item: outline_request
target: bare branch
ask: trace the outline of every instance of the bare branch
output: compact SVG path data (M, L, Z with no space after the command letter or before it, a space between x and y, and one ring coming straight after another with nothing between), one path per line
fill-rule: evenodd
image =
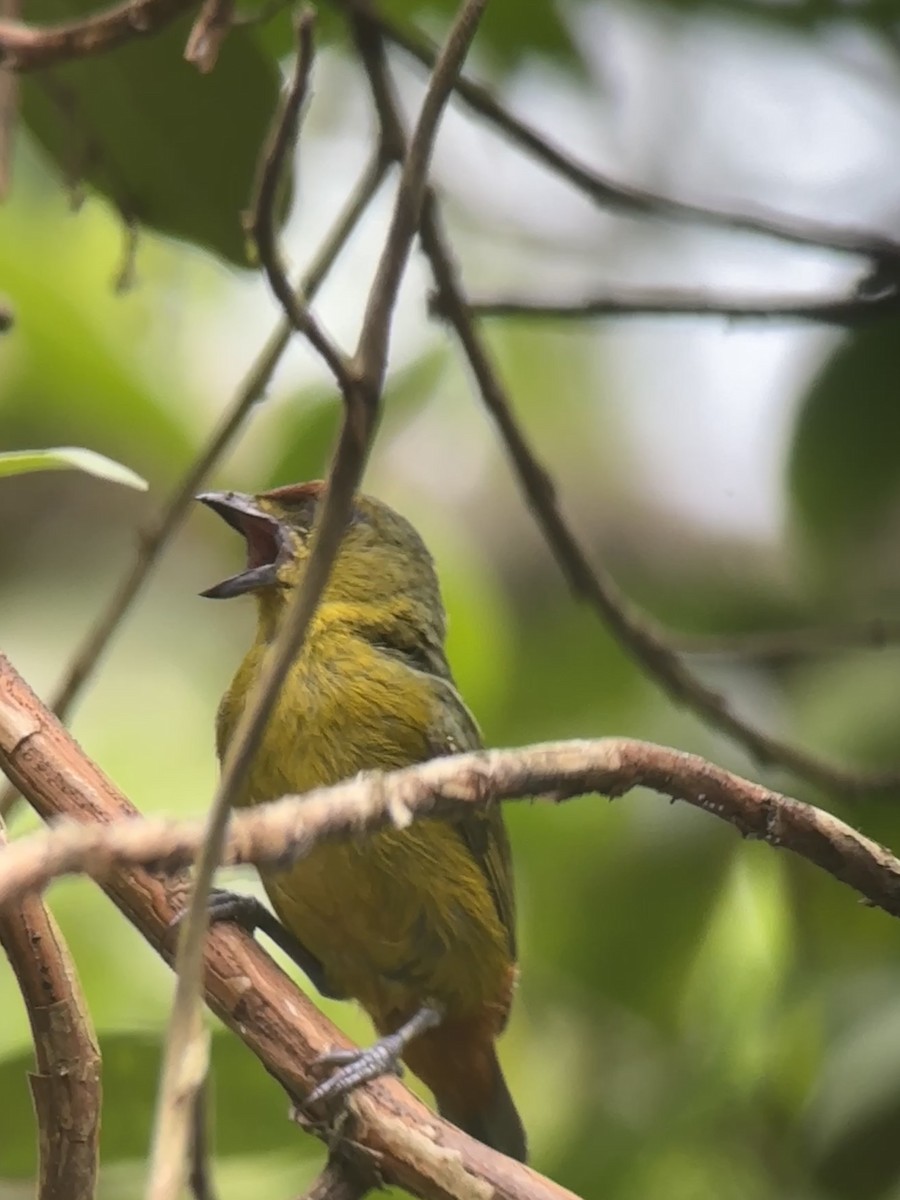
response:
M204 0L190 32L184 53L185 60L195 66L203 74L210 73L216 64L222 44L234 24L234 0Z
M892 238L851 227L839 227L756 208L736 211L661 195L650 190L622 183L584 164L502 106L486 89L461 76L453 86L458 97L474 112L486 119L512 142L550 169L602 207L640 215L682 220L757 233L800 245L812 245L839 252L861 255L891 265L893 275L900 256L900 244ZM336 0L345 11L363 16L378 28L385 38L426 67L432 67L437 57L434 44L381 11L373 0Z
M208 1077L203 1082L197 1092L192 1108L192 1125L189 1141L189 1155L188 1186L193 1200L216 1200L216 1194L212 1179L209 1130L210 1086Z
M846 769L766 734L736 714L725 697L707 686L689 670L667 640L667 635L653 626L622 593L611 576L600 567L592 565L560 511L552 479L533 453L514 415L497 370L469 312L446 240L440 227L434 204L429 204L424 212L421 234L423 248L431 266L442 312L458 337L484 401L499 430L524 496L573 592L590 604L634 661L674 699L750 751L761 763L779 765L825 790L850 795L893 790L900 786L900 770L866 773Z
M380 391L386 366L391 319L403 272L418 228L427 182L427 172L440 120L488 0L467 0L461 7L444 46L435 60L432 74L405 156L392 219L369 298L355 358L357 373L367 388Z
M313 56L314 11L307 8L301 12L296 27L298 47L293 76L275 116L260 158L250 212L245 217L245 230L252 239L272 292L276 296L293 328L304 335L326 364L343 390L352 386L345 357L321 328L305 300L292 289L282 262L277 241L278 201L286 160L296 138L301 111L306 99Z
M119 5L78 20L42 27L36 27L12 21L0 21L0 65L9 70L23 72L46 68L53 65L110 51L127 42L146 37L158 32L196 4L197 0L126 0Z
M570 1192L480 1144L431 1112L395 1079L385 1079L363 1087L347 1100L347 1129L369 1170L425 1200L472 1200L472 1196L491 1195L497 1200L575 1200ZM205 950L205 991L207 1002L298 1103L317 1085L316 1058L335 1046L348 1046L348 1041L246 933L226 923L212 930ZM137 815L132 805L99 770L0 655L0 766L46 821L61 815L89 825L84 834ZM110 870L102 875L102 888L163 958L171 963L175 938L171 924L188 885L188 878L137 868ZM312 1124L309 1130L327 1142L334 1131ZM4 864L20 843L15 843L1 856Z
M737 321L794 321L841 326L855 326L896 314L900 309L900 287L893 284L876 293L863 288L848 294L824 299L799 296L748 298L730 296L706 290L617 287L577 300L555 302L539 298L474 298L469 301L469 311L475 317L522 317L530 319L552 319L575 320L603 317L630 317L644 315L725 317ZM443 316L436 296L430 307L434 315Z
M29 1076L39 1136L39 1180L36 1200L94 1200L97 1180L101 1101L100 1055L89 1014L68 948L57 924L39 896L32 893L0 908L0 940L18 980L33 1035L37 1072ZM0 828L0 863L8 845Z
M331 1156L322 1171L311 1187L297 1200L361 1200L371 1189L371 1184L363 1181L355 1171L343 1160Z
M390 773L373 772L344 783L232 814L222 861L226 865L286 863L304 857L318 842L408 825L414 818L457 816L462 806L484 807L497 801L541 797L557 802L592 791L615 799L638 786L653 789L669 799L684 801L732 824L743 836L762 839L802 857L859 892L870 903L900 918L900 862L888 851L831 814L747 780L692 754L632 739L606 738L592 741L577 740L443 757ZM204 841L203 822L147 820L81 827L61 827L35 834L11 844L0 861L0 904L42 886L63 873L86 872L101 881L121 865L149 865L172 872L192 861ZM0 757L15 740L19 714L15 703L0 702ZM47 769L46 752L38 756L31 750L33 775Z

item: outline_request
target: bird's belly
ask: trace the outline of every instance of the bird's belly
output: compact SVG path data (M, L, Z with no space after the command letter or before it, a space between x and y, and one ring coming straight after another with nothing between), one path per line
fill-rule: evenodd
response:
M288 871L262 872L264 884L279 918L322 964L329 985L335 992L356 998L378 1022L392 1013L408 1011L427 1000L439 1001L449 1013L461 1015L488 1006L498 1011L498 1027L508 1006L512 966L507 940L483 876L455 829L439 821L421 822L403 831L388 830L359 840L321 844Z

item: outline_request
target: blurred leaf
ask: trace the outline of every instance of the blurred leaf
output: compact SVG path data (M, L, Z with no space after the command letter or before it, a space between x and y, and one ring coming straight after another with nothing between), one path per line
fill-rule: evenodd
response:
M772 1076L777 1063L772 1059L782 1051L774 1034L793 946L791 915L785 881L785 863L767 847L741 847L732 863L695 956L682 999L684 1024L695 1040L698 1055L729 1083L729 1090L750 1091L767 1075Z
M240 1040L220 1030L212 1038L212 1072L214 1099L212 1114L214 1152L217 1157L258 1154L287 1149L301 1156L304 1148L302 1136L287 1118L288 1103L284 1094ZM160 1063L160 1037L133 1031L101 1034L103 1101L101 1132L101 1160L105 1165L146 1158L153 1124ZM19 1179L35 1173L35 1130L26 1077L35 1068L32 1052L28 1051L0 1062L0 1096L4 1097L3 1135L0 1139L0 1175Z
M900 1180L900 1151L895 1134L900 1114L900 1020L894 992L881 997L881 1002L861 1011L852 1027L831 1042L805 1122L811 1135L818 1174L826 1195L862 1200L882 1196Z
M58 447L37 451L17 451L0 453L0 477L37 471L75 469L139 490L147 490L147 482L131 469L97 452L79 447Z
M6 236L0 239L0 273L17 306L17 324L13 333L2 340L0 380L0 443L6 448L25 448L50 441L89 446L119 460L125 459L154 480L172 475L194 452L193 422L189 404L168 402L180 379L172 363L140 365L140 355L152 341L147 335L154 303L148 292L132 295L125 301L96 279L96 263L109 251L108 226L99 213L84 214L75 235L70 218L60 218L59 205L32 188L23 204L11 207L4 215Z
M246 29L230 32L213 73L204 76L184 61L183 52L190 25L187 18L145 39L138 39L111 52L23 78L23 112L26 123L69 183L84 180L106 196L125 217L202 246L239 265L247 264L240 214L248 203L257 156L278 100L280 77L277 66ZM27 15L32 22L67 20L95 6L82 0L37 0Z
M848 548L868 542L879 527L890 501L900 496L900 405L896 385L900 370L900 324L886 321L846 338L813 383L798 418L789 465L789 481L793 503L804 528L819 551L840 570Z

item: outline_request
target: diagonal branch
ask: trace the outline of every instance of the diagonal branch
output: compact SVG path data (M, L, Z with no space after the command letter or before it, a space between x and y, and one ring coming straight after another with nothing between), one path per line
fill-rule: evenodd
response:
M472 1200L473 1196L491 1195L497 1200L575 1200L571 1193L468 1137L428 1110L395 1079L387 1079L354 1092L347 1102L347 1128L369 1171L425 1200ZM233 925L219 925L210 933L205 950L205 998L211 1008L257 1057L294 1100L300 1103L319 1081L314 1064L319 1054L348 1042L251 937ZM35 696L4 657L0 656L0 766L45 820L66 816L88 827L83 832L89 836L99 827L115 828L139 814ZM98 873L98 883L165 961L172 963L175 938L171 924L188 885L187 878L152 868L117 869L108 865ZM333 1130L316 1124L310 1130L325 1142L333 1139ZM3 853L2 862L18 848L16 843Z
M222 776L208 816L205 836L181 932L176 959L176 986L165 1043L146 1193L148 1200L177 1200L186 1182L192 1131L198 1124L198 1110L208 1070L209 1034L204 1024L201 1001L204 945L209 925L208 908L213 878L220 861L225 830L233 798L243 782L294 655L278 654L267 662L262 680L269 690L257 690L251 699L223 765ZM271 285L295 328L301 331L341 380L346 369L343 356L321 330L304 301L296 298L278 257L274 229L277 198L287 152L292 145L309 82L313 53L312 32L316 14L305 8L297 23L298 49L295 72L262 153L252 220L249 226Z
M148 1200L172 1200L184 1183L191 1108L206 1072L208 1053L199 1000L208 900L213 874L220 860L225 829L233 799L243 783L284 680L300 649L334 562L376 429L394 305L419 220L428 165L439 121L487 0L464 0L435 66L400 178L393 215L366 308L357 350L351 362L325 337L302 300L285 309L292 326L305 335L331 369L342 391L345 413L322 507L315 525L313 549L299 590L287 609L276 640L265 656L258 681L243 711L223 765L221 781L213 801L179 947L176 992L166 1044L153 1145ZM249 222L266 273L279 299L284 300L283 275L274 234L274 210L282 164L294 138L312 63L312 13L307 11L298 19L298 64L262 155L254 209Z
M732 738L763 763L781 766L824 790L852 795L892 790L900 786L900 771L866 772L849 770L766 734L737 714L724 696L707 686L687 667L663 634L631 603L607 572L591 563L562 514L551 477L536 457L517 421L498 372L471 316L434 203L426 206L421 229L422 245L431 267L441 310L458 338L488 411L495 421L527 503L572 590L595 609L618 642L651 679L655 679L674 700L686 706L708 724Z
M34 1042L37 1072L29 1077L39 1136L39 1178L36 1200L94 1200L97 1181L101 1100L101 1069L100 1056L90 1017L68 947L54 919L38 895L24 895L0 907L0 940L18 981L26 1007ZM0 862L4 861L8 843L0 828Z

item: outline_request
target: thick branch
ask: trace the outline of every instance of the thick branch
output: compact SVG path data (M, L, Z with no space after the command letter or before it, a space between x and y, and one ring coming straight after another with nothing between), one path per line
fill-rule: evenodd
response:
M733 825L743 836L762 839L797 854L856 890L870 903L900 918L900 862L888 851L831 814L747 780L691 754L631 739L609 738L592 741L573 740L508 750L493 750L441 758L387 774L372 773L342 784L232 814L223 859L224 865L288 863L304 856L316 843L409 824L413 819L458 814L463 805L482 807L499 800L541 797L557 801L592 792L616 798L637 787L646 787L709 812ZM36 834L11 845L0 860L0 903L44 885L60 874L81 871L103 880L120 865L152 864L171 873L190 862L203 842L203 821L135 820L102 827L62 828ZM24 726L20 696L0 702L0 757L16 772L19 753L26 755L31 775L56 770L45 754L60 752L56 741L26 742L22 753L13 748Z
M0 940L18 980L32 1031L37 1069L30 1079L39 1137L39 1179L36 1200L94 1200L97 1179L101 1101L100 1055L75 968L62 934L39 895L25 895L0 908ZM6 838L0 832L0 864L4 861Z
M490 1195L497 1200L575 1200L571 1193L475 1141L429 1111L396 1080L386 1079L362 1088L347 1100L347 1132L372 1171L424 1200L469 1200ZM252 938L234 926L222 925L211 931L205 950L205 994L207 1002L299 1104L320 1080L314 1065L317 1057L335 1046L348 1046L347 1039L325 1018ZM112 829L139 815L23 682L6 659L0 656L0 766L46 820L66 816L89 826L82 832L90 837L100 828ZM96 876L107 894L165 960L172 963L175 937L171 922L182 906L188 878L156 870L112 868L108 863ZM311 1130L325 1142L334 1135L329 1128L315 1125ZM0 858L4 864L19 846L15 842Z

